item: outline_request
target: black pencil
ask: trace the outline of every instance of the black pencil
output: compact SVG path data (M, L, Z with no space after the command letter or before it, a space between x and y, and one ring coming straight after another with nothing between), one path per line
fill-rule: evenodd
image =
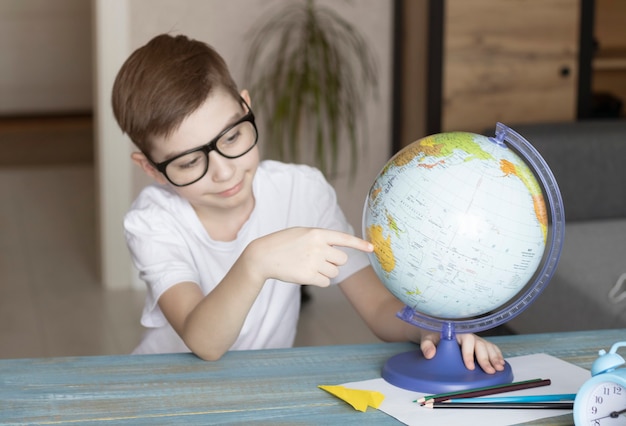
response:
M573 409L573 402L543 402L539 403L535 402L527 403L522 402L518 403L507 402L499 403L495 402L487 403L476 402L472 403L470 402L466 403L460 402L452 403L436 402L433 404L426 404L425 407L440 408L474 409L544 409L567 410Z
M430 404L443 401L454 398L465 398L485 396L520 390L547 386L551 384L551 379L533 379L524 381L472 389L465 390L441 394L427 396L415 401L423 404Z

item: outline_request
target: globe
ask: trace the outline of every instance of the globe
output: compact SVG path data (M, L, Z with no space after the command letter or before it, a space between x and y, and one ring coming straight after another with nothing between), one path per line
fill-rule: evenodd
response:
M363 236L375 245L370 261L377 275L390 292L407 306L398 316L412 324L430 330L441 331L442 337L435 360L420 359L421 352L402 354L389 360L383 370L383 377L392 383L411 390L434 392L453 391L478 386L504 383L514 380L508 363L504 371L491 376L479 369L467 370L462 363L456 337L457 332L478 332L504 323L525 310L547 285L558 263L564 235L564 211L557 184L548 166L534 147L520 135L503 124L497 123L495 138L467 132L440 133L417 140L396 153L386 164L376 178L365 201L363 216Z

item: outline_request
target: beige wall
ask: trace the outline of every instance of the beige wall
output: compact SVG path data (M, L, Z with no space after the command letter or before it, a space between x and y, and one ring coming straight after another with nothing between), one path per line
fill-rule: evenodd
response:
M0 0L0 115L11 115L86 112L91 111L92 98L91 83L91 39L90 0Z
M154 36L162 32L181 33L203 40L214 46L226 59L234 76L243 88L243 69L247 44L246 35L252 25L269 11L292 0L94 0L97 6L96 13L98 48L98 97L98 157L102 251L101 259L105 287L129 287L132 277L121 231L121 218L134 197L146 181L142 175L133 170L127 157L130 142L120 135L110 114L109 97L113 77L111 70L119 68L124 57ZM330 6L352 22L366 37L379 60L380 86L377 99L369 102L366 109L366 120L369 143L360 155L358 174L352 183L346 175L333 182L341 204L349 220L360 235L362 207L367 192L377 173L389 157L391 128L392 16L392 0L363 0L347 2L319 0L323 4Z

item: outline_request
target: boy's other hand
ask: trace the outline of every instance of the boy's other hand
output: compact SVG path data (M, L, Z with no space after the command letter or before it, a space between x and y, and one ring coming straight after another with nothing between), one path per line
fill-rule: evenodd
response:
M504 370L505 363L504 358L498 346L480 337L473 334L457 334L457 340L461 347L462 356L466 367L470 370L474 370L475 366L475 360L477 360L480 367L487 373L492 374L498 371ZM434 357L436 353L436 346L440 337L440 333L430 332L424 331L420 343L420 347L425 358L430 359Z
M297 227L279 231L260 238L252 242L247 249L250 266L265 279L272 278L292 283L324 287L330 285L330 280L338 275L340 266L346 263L348 259L348 255L337 247L346 247L368 252L373 251L373 245L365 240L346 233L326 229Z

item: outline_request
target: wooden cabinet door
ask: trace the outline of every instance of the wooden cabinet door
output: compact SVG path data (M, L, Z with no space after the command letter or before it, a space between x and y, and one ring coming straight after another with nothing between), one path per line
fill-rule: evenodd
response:
M495 125L498 120L507 125L532 122L569 121L576 119L577 107L580 9L580 0L445 0L443 21L441 103L441 131L481 131Z

